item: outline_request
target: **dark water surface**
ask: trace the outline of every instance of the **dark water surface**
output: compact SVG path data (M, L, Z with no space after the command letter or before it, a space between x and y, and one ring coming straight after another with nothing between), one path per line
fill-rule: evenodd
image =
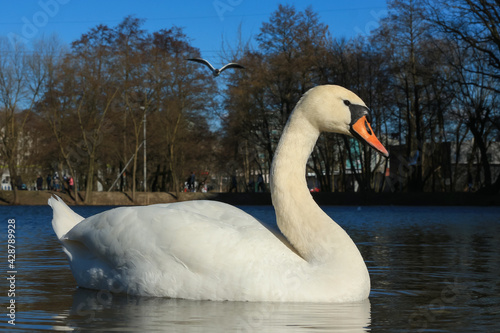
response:
M500 207L347 207L327 206L322 208L349 233L360 249L368 265L372 281L372 291L368 301L352 304L217 302L137 297L111 294L105 291L82 290L76 287L64 254L51 228L51 207L25 206L0 206L2 228L0 240L2 255L0 293L2 306L0 312L0 331L88 331L147 332L156 331L181 332L420 332L500 332ZM15 219L15 274L9 274L8 249L8 224ZM275 223L273 208L266 206L248 206L241 208L263 221ZM76 207L75 211L86 218L111 207ZM8 323L10 310L10 300L15 300L15 326ZM8 297L13 286L15 290L15 297ZM15 275L14 285L6 278Z

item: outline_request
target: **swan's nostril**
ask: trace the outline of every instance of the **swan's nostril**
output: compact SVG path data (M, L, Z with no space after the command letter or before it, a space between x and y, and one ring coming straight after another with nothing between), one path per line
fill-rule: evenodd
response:
M365 120L365 126L367 131L369 135L372 135L373 134L371 130L371 128L367 120Z

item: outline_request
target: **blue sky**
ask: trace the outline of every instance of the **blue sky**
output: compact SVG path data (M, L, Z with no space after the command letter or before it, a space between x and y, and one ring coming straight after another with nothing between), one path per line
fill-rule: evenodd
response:
M220 58L220 50L224 40L229 46L236 44L238 28L241 24L242 36L246 40L259 33L262 22L268 21L271 13L276 10L279 4L294 4L298 10L302 10L311 4L314 11L318 13L322 22L328 25L331 33L335 37L352 37L358 35L365 35L378 26L380 18L387 14L386 0L368 0L346 1L325 0L317 1L281 1L269 0L265 1L245 0L196 0L174 1L143 0L137 1L127 0L25 0L20 1L0 0L0 36L17 35L28 43L42 36L56 33L63 42L68 44L77 39L91 28L101 23L115 27L127 14L146 19L144 28L151 32L176 25L183 28L188 37L192 39L192 45L200 49L202 56L217 63Z

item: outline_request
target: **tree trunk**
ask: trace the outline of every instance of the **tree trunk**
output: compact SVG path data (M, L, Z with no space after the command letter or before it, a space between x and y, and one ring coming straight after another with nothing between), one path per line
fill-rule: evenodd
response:
M11 183L13 194L12 204L16 205L19 204L19 198L17 184L18 175L17 173L17 169L12 161L10 161L8 167L11 179Z
M138 142L136 139L136 146L134 155L133 159L133 163L132 182L132 201L135 202L136 200L136 183L137 163L137 158L139 146L138 147Z
M94 171L94 159L92 154L90 157L89 155L89 165L87 174L85 198L84 199L85 203L89 204L92 196L93 187Z

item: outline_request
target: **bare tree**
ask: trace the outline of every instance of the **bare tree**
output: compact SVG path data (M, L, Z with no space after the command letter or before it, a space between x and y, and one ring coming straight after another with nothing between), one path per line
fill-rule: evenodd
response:
M484 0L454 0L450 1L432 0L427 0L427 16L437 28L436 30L455 42L446 52L451 55L448 63L454 70L456 79L452 81L459 92L457 96L457 104L460 105L462 116L465 116L465 124L474 138L473 148L479 149L480 162L484 179L483 190L495 193L500 191L500 175L495 182L492 178L488 157L489 153L488 149L492 130L497 128L494 120L498 115L492 103L500 92L500 10L498 1ZM487 90L494 92L488 94Z
M485 88L500 92L500 88L498 83L500 79L500 6L497 0L426 0L428 18L441 29L441 31L457 40L461 41L469 47L475 50L476 63L482 63L482 66L470 66L466 69L473 73L490 77L496 84L488 84ZM482 84L473 80L466 83L473 85Z
M47 76L47 67L48 63L44 63L44 53L45 46L43 42L35 43L33 51L29 51L22 42L10 41L2 36L0 40L0 106L2 113L2 118L0 135L2 143L1 152L8 165L14 195L12 203L18 204L18 188L21 177L17 166L24 164L23 157L30 153L19 151L21 142L29 137L23 136L26 123L33 107L43 91Z
M128 158L127 149L128 142L127 137L132 137L134 146L133 150L132 185L132 201L136 200L138 157L139 150L142 141L140 137L145 125L144 121L150 100L150 93L153 88L146 84L146 74L142 67L144 62L143 58L146 45L147 33L140 28L144 21L128 16L113 30L114 38L112 47L115 49L115 55L118 61L114 61L116 77L116 83L120 88L120 106L117 111L122 113L124 129L123 130L123 150L122 161L124 166ZM131 120L133 126L132 131L132 136L128 135L127 126L128 120ZM148 187L147 183L142 186Z
M76 103L74 107L80 138L76 146L77 154L85 158L87 167L85 186L85 203L90 201L96 175L98 170L97 161L99 154L99 148L103 141L104 130L109 126L109 113L113 101L117 95L119 90L114 81L113 68L112 64L113 56L110 45L112 38L112 32L107 26L99 25L86 34L72 44L73 52L68 60L75 70L74 78L80 89L77 93Z
M210 112L216 102L214 98L216 91L216 85L213 78L208 75L204 69L185 61L186 58L197 56L199 51L193 48L188 41L182 30L175 28L170 30L164 30L154 33L151 37L148 52L147 76L152 84L151 100L150 107L153 111L157 133L161 136L161 142L164 148L164 161L166 165L165 173L169 189L178 192L181 188L180 184L187 172L198 170L199 166L194 163L187 163L190 158L197 155L203 155L200 151L200 138L204 137L204 130L208 121Z

